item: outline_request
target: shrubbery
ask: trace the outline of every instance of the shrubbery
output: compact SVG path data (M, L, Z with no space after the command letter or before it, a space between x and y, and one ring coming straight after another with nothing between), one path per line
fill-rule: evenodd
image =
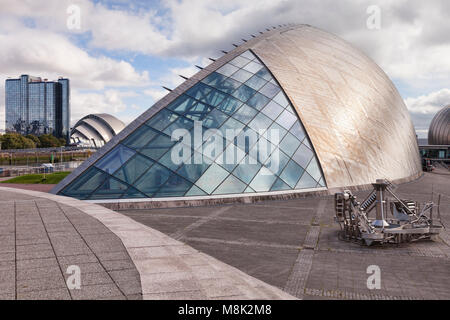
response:
M25 136L17 133L7 133L0 136L1 148L2 150L9 149L25 149L40 148L59 147L65 145L65 139L59 139L50 134L42 135L38 137L30 134Z

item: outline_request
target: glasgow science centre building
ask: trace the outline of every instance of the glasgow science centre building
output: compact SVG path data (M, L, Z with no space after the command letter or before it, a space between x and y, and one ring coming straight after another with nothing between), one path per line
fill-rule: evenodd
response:
M170 92L130 124L53 189L51 193L98 202L131 203L163 201L254 201L251 199L287 198L313 193L330 193L343 188L363 188L380 179L402 182L416 179L422 172L415 132L406 107L396 88L383 71L367 56L338 37L307 25L291 25L272 29L254 36L210 64Z

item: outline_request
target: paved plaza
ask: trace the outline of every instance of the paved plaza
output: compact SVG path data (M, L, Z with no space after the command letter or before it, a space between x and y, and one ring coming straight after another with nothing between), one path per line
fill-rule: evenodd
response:
M37 197L0 188L0 299L142 299L142 291L138 272L120 239L101 223L75 207L44 198ZM81 289L69 290L65 282L73 272L68 266L78 266L81 271Z
M0 299L296 299L450 299L450 239L448 229L435 241L424 241L396 246L381 246L365 247L355 243L338 240L338 227L334 222L334 196L245 204L165 209L130 210L115 212L96 204L34 191L0 187ZM411 198L424 202L441 195L442 222L450 227L450 175L440 171L426 174L418 180L400 185L396 191L402 198ZM367 268L371 265L379 266L381 271L381 290L367 289ZM67 280L71 275L69 266L78 266L81 272L81 289L68 288ZM360 200L367 195L366 191L356 193Z
M160 231L199 250L241 270L296 297L306 299L450 299L450 242L449 231L445 230L437 241L425 241L397 246L365 247L355 243L338 240L338 226L334 221L334 196L283 201L269 201L256 204L243 204L222 206L120 211L135 220ZM441 193L441 213L444 224L450 228L450 175L441 172L427 173L416 181L400 185L396 191L402 198L412 198L421 202L429 201L433 189L435 202ZM367 268L372 264L381 268L381 290L371 290L367 289ZM358 199L363 199L369 192L357 192Z
M0 187L0 300L9 299L172 299L296 299L289 294L170 237L158 231L141 224L123 215L100 206L70 198L39 192ZM74 288L69 278L73 276L73 266L80 270L80 288Z

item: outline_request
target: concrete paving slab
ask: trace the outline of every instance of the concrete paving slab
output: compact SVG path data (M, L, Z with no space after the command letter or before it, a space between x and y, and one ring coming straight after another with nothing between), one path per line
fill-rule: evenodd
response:
M42 259L47 264L51 264L52 258L56 259L61 272L44 279L19 280L16 291L22 293L47 291L51 298L50 291L66 288L65 280L68 276L61 273L70 265L75 263L80 267L81 275L86 277L86 283L78 290L68 290L72 299L113 299L131 298L158 299L171 297L188 299L207 298L211 299L232 297L246 299L251 298L246 294L251 292L251 297L263 299L269 296L278 299L295 299L293 297L276 288L250 276L156 230L141 224L121 214L91 203L84 203L77 200L25 190L16 191L29 196L21 206L20 219L26 220L27 212L35 217L34 224L38 224L39 231L30 237L42 240L48 237L52 250L43 249L49 242L42 242L42 250L33 252L28 256L22 253L23 265L30 266L34 261ZM83 222L82 213L98 221L106 228L99 227L97 234ZM197 273L195 266L204 265L214 270L215 277L208 276L202 279L201 272ZM180 235L207 223L211 219L206 219L200 223L188 224ZM217 216L229 209L218 209ZM41 199L47 199L55 202L47 204ZM29 270L21 272L21 276L30 274ZM99 262L85 262L91 261L94 255ZM27 232L23 228L22 234L24 238ZM111 230L109 235L104 228Z
M191 247L207 254L267 283L290 292L299 298L314 299L450 299L450 232L446 229L437 241L427 241L397 246L374 247L368 248L352 243L340 241L338 237L338 227L334 222L334 196L321 197L278 201L267 201L255 204L242 204L207 207L186 207L158 209L124 210L120 212L137 221L169 235L182 235L181 240ZM434 201L437 202L437 195L441 193L441 213L444 224L450 226L450 176L436 173L427 173L416 181L400 185L396 191L402 198L413 198L421 202L430 200L434 190ZM381 290L368 290L367 285L367 269L368 265L379 265L382 271ZM195 264L196 259L185 258L185 262L201 278L214 278L216 274L213 268ZM162 258L167 254L167 250L148 252L136 250L136 257ZM369 191L362 191L355 194L363 200ZM221 208L231 208L218 215L211 214ZM251 295L249 289L246 294Z

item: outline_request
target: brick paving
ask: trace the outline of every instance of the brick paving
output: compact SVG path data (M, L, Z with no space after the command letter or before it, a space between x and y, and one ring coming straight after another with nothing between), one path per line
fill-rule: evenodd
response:
M424 241L397 246L365 247L355 243L338 240L339 227L334 221L334 196L310 198L283 201L269 201L257 204L244 204L208 207L163 209L127 210L121 212L137 221L170 235L177 235L178 239L199 250L300 298L311 299L450 299L450 233L447 228L437 241ZM432 188L437 203L437 193L441 194L441 213L444 224L450 229L450 176L437 172L426 174L416 181L400 185L396 191L402 198L412 198L420 202L430 201ZM368 290L367 285L367 268L372 264L381 268L381 289ZM357 192L358 199L363 199L368 192Z
M50 200L19 193L6 191L3 188L0 192L0 299L116 299L142 299L142 292L139 274L120 239L100 222L74 207L61 204ZM68 266L79 266L81 273L81 289L69 289L66 282L71 273L68 273Z

